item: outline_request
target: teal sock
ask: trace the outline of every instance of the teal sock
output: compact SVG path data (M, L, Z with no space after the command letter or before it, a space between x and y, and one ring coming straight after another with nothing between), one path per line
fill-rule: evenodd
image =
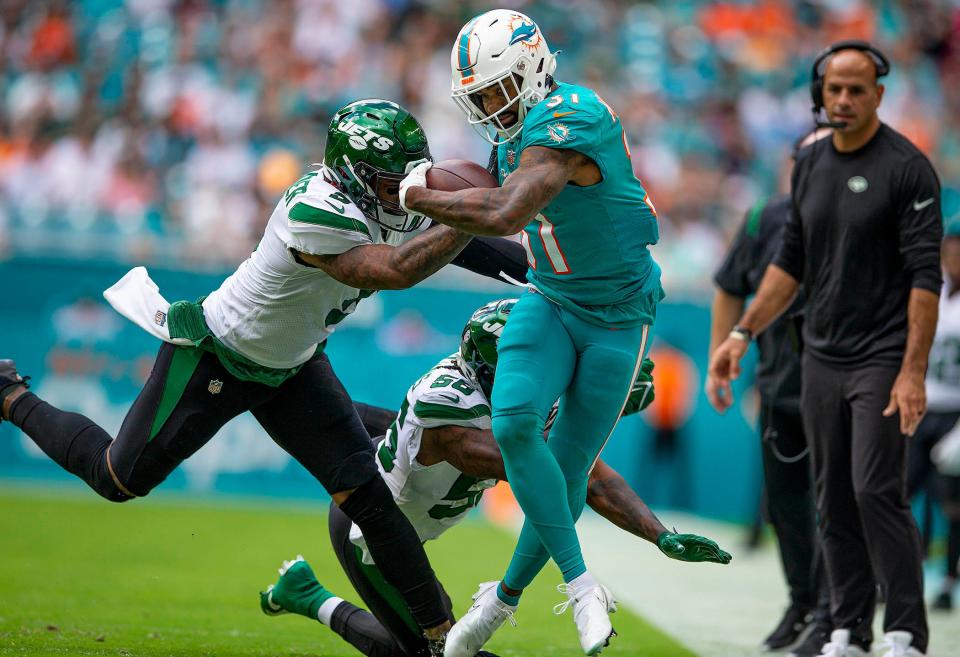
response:
M502 583L497 586L496 591L497 597L506 604L513 606L518 606L522 593L515 595L511 595L505 592Z

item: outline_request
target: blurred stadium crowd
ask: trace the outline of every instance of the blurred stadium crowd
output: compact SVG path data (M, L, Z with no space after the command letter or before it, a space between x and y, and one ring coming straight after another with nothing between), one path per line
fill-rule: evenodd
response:
M254 246L280 192L321 156L327 120L337 107L359 97L379 96L402 102L425 124L435 158L462 157L485 163L488 152L449 98L449 49L464 20L498 3L487 0L4 0L0 13L0 254L36 253L165 264L189 268L219 268L242 260ZM670 294L705 293L725 242L748 207L777 188L792 141L811 127L808 88L811 59L820 48L839 38L866 38L885 50L894 63L880 117L908 136L931 157L943 181L945 218L960 213L960 0L732 0L728 2L535 0L499 3L532 15L561 54L557 76L595 87L623 117L638 174L651 191L661 217L662 243L656 250Z

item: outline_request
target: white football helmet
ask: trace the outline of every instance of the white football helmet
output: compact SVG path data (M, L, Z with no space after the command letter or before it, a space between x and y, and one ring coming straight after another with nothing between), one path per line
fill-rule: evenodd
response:
M555 53L551 53L544 37L538 26L524 14L512 10L498 9L489 11L472 19L461 30L451 52L452 84L452 98L467 115L469 123L490 143L496 145L512 141L520 131L527 111L545 98L549 91L551 77L556 68ZM499 85L505 97L514 99L498 111L488 114L483 107L479 92L493 85ZM503 125L500 116L505 111L515 111L517 118L516 124L508 127ZM503 84L514 75L519 82L519 94L512 83Z

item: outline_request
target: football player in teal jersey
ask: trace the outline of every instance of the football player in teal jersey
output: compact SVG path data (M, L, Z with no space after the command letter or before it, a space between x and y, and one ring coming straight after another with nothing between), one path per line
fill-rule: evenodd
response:
M583 649L588 656L600 652L614 632L607 612L615 610L614 598L586 570L574 524L584 508L587 476L614 427L647 348L658 301L663 297L659 268L646 248L659 240L655 210L642 184L636 179L620 118L592 89L554 80L555 61L537 24L521 13L496 9L472 19L459 33L452 50L453 98L488 141L497 146L500 188L444 192L426 189L427 163L412 170L400 186L401 207L478 236L520 233L528 256L527 291L520 299L503 334L493 397L492 428L504 458L506 472L527 519L510 564L499 586L484 589L447 638L446 657L472 657L517 606L521 593L551 556L561 570ZM559 397L561 408L548 444L540 438L548 410Z
M499 299L476 310L463 328L460 348L425 373L405 393L399 412L368 406L363 418L371 436L376 436L379 471L422 542L438 539L463 521L491 485L507 476L491 430L490 397L498 360L498 342L516 299ZM319 582L309 564L301 557L283 563L278 581L259 596L261 609L270 616L293 612L324 624L368 657L412 657L423 655L426 642L399 601L397 591L386 582L368 553L362 532L334 505L330 505L329 536L343 570L369 611L364 610L330 592ZM616 471L599 459L589 476L587 504L613 524L654 544L669 558L693 562L729 563L731 556L707 537L669 532ZM622 415L640 412L654 399L653 362L646 358ZM496 657L481 650L478 657Z

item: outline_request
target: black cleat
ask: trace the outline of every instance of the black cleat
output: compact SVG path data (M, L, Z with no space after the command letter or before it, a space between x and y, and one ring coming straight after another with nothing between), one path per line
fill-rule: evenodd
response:
M951 593L950 591L941 591L934 599L931 605L932 609L940 611L951 611L953 608L953 603Z
M14 361L10 359L0 359L0 423L4 419L2 412L3 403L8 394L12 392L19 385L29 388L28 381L31 377L22 377L17 371L16 366Z
M812 626L803 641L798 644L788 655L788 657L817 657L822 653L824 645L830 641L830 637L832 630L832 626L821 623L813 623Z
M770 635L764 640L762 646L764 650L769 651L781 650L794 644L800 637L803 631L810 623L812 616L809 608L792 603L786 610L780 622Z

